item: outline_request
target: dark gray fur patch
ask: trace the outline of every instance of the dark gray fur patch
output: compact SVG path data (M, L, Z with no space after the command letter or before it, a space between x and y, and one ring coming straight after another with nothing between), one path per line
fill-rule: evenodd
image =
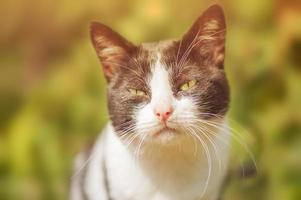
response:
M222 9L218 6L212 6L199 17L191 28L183 37L180 41L173 41L144 44L137 47L128 42L119 35L104 25L97 24L92 27L91 34L94 46L98 54L107 73L108 87L108 104L110 117L116 132L120 135L126 134L125 130L128 130L137 123L134 118L135 110L150 102L152 94L148 84L151 77L151 67L155 60L158 53L161 55L161 62L167 69L170 75L170 81L174 96L179 99L183 96L193 96L199 106L200 118L210 118L218 116L220 117L224 116L228 109L229 103L229 88L225 73L223 64L224 59L225 33L225 21ZM198 81L196 86L188 91L179 91L180 85L193 79ZM118 52L111 53L114 57L106 57L102 58L104 48L109 48L109 44L117 46ZM134 96L129 94L128 89L133 88L145 91L146 96ZM111 64L111 60L114 60Z
M118 133L123 134L123 131L128 129L136 123L133 117L134 112L137 107L141 106L150 102L151 96L150 87L149 89L148 80L151 76L151 63L154 62L150 59L149 52L144 49L140 46L131 54L129 59L120 66L119 71L113 79L109 82L108 91L108 104L110 117L112 121L113 125ZM133 95L130 95L128 89L133 88L145 91L147 95L145 96L134 97Z
M198 102L200 115L199 118L214 118L216 115L223 116L228 109L229 99L229 88L224 69L213 65L213 63L207 58L200 56L197 49L191 51L184 64L181 66L176 62L177 55L180 60L184 52L178 54L179 42L170 42L170 46L165 44L165 48L160 48L161 52L161 61L170 73L171 80L170 80L174 96L179 99L183 96L193 96ZM151 77L151 67L156 58L154 55L159 48L153 49L147 49L141 46L130 56L133 58L122 64L126 67L121 67L119 73L110 81L108 89L108 102L111 119L116 130L120 135L124 134L123 130L127 130L136 123L133 117L134 111L139 107L145 105L151 101L151 92L148 84ZM179 91L180 85L188 81L193 79L197 80L197 85L189 91L183 92ZM146 92L148 96L142 97L134 97L128 93L128 88L136 88Z
M184 55L185 51L179 51L180 42L174 42L172 46L165 50L162 55L163 63L166 63L168 69L171 73L171 82L173 93L176 98L181 98L181 96L193 96L198 102L199 108L200 113L204 113L199 117L210 118L218 115L223 116L228 109L229 101L229 87L225 72L221 66L215 66L214 61L210 61L212 59L199 54L199 49L192 49L185 60L182 65L179 62ZM197 80L196 86L189 90L184 92L179 92L179 87L184 83L188 82L190 80ZM209 115L205 115L206 112Z

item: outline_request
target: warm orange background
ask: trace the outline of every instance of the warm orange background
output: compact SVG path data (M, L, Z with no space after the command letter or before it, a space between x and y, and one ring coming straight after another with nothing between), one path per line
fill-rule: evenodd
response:
M206 7L215 2L206 0L119 0L2 0L0 4L0 134L0 199L10 200L39 199L59 200L67 198L69 178L71 173L71 164L75 154L89 141L93 141L107 120L105 96L105 82L101 73L101 68L89 39L89 22L94 19L109 25L135 43L171 38L179 38ZM299 0L226 0L221 2L225 9L228 25L226 67L232 90L232 100L230 118L235 122L234 127L245 140L256 160L259 170L258 176L242 179L234 171L239 168L241 159L245 163L250 163L250 157L243 148L234 147L233 154L231 181L226 188L225 200L301 200L301 6Z

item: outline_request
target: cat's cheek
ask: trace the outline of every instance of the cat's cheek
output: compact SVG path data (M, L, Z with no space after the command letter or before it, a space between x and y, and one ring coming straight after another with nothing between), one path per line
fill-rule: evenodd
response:
M148 131L151 130L156 127L157 123L158 123L156 118L153 112L153 110L150 104L148 104L146 105L138 109L137 108L136 114L135 114L137 131L142 135L147 134Z
M182 97L181 99L176 101L175 106L176 109L175 110L173 118L177 119L180 123L189 121L190 118L192 118L196 117L197 113L196 114L197 108L197 107L192 98L188 97Z

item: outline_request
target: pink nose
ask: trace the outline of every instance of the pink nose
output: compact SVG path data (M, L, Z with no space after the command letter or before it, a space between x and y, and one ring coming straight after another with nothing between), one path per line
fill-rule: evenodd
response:
M160 121L163 122L167 121L167 120L171 115L173 111L173 110L172 106L168 105L169 106L160 106L156 107L154 111L155 113L155 114Z

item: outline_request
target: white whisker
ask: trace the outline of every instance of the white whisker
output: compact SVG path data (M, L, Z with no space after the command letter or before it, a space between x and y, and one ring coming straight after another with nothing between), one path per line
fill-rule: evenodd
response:
M211 175L212 167L212 163L211 159L210 152L206 144L194 130L190 128L187 128L191 134L195 136L198 140L203 148L205 152L206 158L207 156L208 168L208 175L206 179L205 186L201 194L201 198L202 198L207 190L209 183Z

